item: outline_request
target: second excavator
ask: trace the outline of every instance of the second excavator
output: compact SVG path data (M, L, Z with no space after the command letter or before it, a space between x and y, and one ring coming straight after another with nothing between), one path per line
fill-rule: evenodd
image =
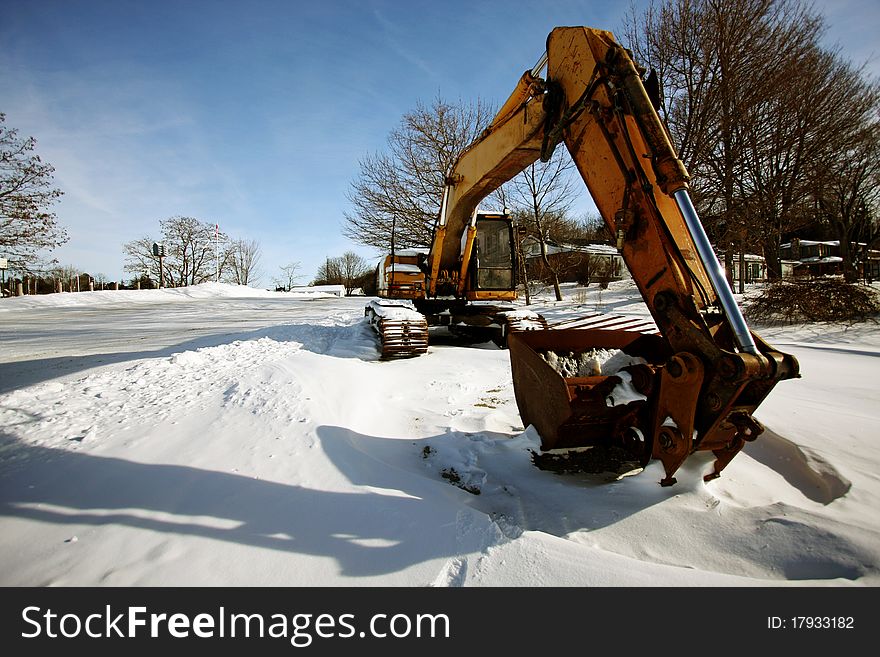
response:
M747 326L689 196L689 176L646 89L642 71L610 32L584 27L558 27L548 35L546 53L534 68L527 70L484 134L463 152L447 179L432 246L428 251L391 254L379 267L381 298L366 309L382 338L385 355L412 355L427 350L427 324L441 321L498 327L509 349L515 397L524 425L534 425L540 435L542 451L576 447L620 446L645 465L653 458L661 461L666 473L660 484L673 485L677 469L696 450L712 450L716 460L706 479L716 478L746 442L755 440L764 429L752 414L777 383L800 375L796 359L771 347ZM538 316L494 307L473 310L468 307L481 301L512 300L515 296L512 228L506 215L481 215L477 206L487 195L539 159L547 161L558 144L565 144L656 324L658 332L604 329L546 330Z

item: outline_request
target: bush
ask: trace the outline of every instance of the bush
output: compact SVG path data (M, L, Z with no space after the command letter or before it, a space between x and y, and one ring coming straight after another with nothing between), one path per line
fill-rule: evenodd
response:
M864 321L880 313L880 299L873 289L863 285L846 283L842 279L832 278L802 281L780 281L772 283L765 288L761 295L749 302L744 311L750 320L767 323L824 322L851 322Z

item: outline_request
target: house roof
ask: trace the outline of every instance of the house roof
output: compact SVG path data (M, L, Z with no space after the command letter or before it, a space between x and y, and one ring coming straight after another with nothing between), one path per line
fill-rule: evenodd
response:
M558 243L546 241L548 255L562 253L584 253L590 255L613 256L619 256L618 250L613 246L605 244L580 244ZM540 254L538 241L533 237L528 238L529 243L525 249L527 257L534 257Z
M840 240L819 241L803 239L799 239L797 243L801 246L807 246L824 245L836 247L840 246ZM792 247L794 241L792 241L785 243L779 245L783 249ZM856 242L851 243L856 246L866 246L866 243Z
M799 264L819 264L838 263L843 262L843 258L836 256L830 256L820 257L816 256L814 257L803 258L799 262Z

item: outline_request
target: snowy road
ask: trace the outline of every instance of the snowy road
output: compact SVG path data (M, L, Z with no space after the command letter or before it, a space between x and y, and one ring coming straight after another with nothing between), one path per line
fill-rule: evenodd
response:
M237 339L245 339L261 329L284 324L315 324L329 318L363 314L364 299L356 297L340 298L332 296L308 299L279 295L266 298L220 298L216 297L149 300L125 304L112 303L112 292L98 292L109 302L98 305L40 305L18 308L0 315L0 393L45 379L102 365L155 355L159 352L174 352L221 344Z

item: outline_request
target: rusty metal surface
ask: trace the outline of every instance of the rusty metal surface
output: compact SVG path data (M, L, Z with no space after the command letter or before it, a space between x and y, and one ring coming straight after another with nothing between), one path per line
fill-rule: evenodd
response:
M694 432L695 414L704 376L704 367L697 357L688 353L679 353L672 357L664 367L659 371L660 379L659 391L652 420L651 435L652 457L658 459L663 463L666 475L660 484L666 486L677 483L673 475L694 449Z
M592 329L564 329L510 333L508 340L515 397L523 423L535 426L541 437L543 450L610 443L618 433L622 440L627 418L644 412L646 403L624 406L608 406L607 399L609 393L621 380L618 376L564 377L545 360L547 352L579 354L592 349L620 350L631 356L643 358L648 364L641 369L645 389L650 389L653 369L666 361L670 354L667 344L660 336L635 332Z
M423 318L420 322L416 320L379 319L375 324L381 346L382 359L406 358L420 355L426 352L428 347L428 328L427 323Z
M365 307L365 315L379 340L382 359L408 358L420 355L426 352L428 347L428 327L426 318L415 311L408 311L407 307L403 305L398 306L405 312L404 317L384 317L376 312L389 302L374 301ZM396 307L394 302L390 302L392 308Z
M550 328L555 330L576 328L583 329L613 329L649 333L658 333L657 327L652 319L643 317L610 314L595 312L576 318L571 318L549 324L544 328Z
M534 425L541 437L541 450L603 445L626 448L645 465L651 458L662 461L665 472L661 485L674 485L676 471L695 451L712 451L716 457L713 470L705 479L716 478L748 441L755 440L764 429L751 414L778 380L797 376L798 364L791 356L774 351L756 336L756 341L765 353L758 358L750 354L719 351L715 362L688 352L673 353L663 335L616 329L553 329L511 333L508 341L516 402L525 425ZM595 349L619 350L648 362L625 367L636 390L647 398L620 405L608 403L612 391L621 380L617 374L579 377L563 376L545 359L549 353L578 355Z

